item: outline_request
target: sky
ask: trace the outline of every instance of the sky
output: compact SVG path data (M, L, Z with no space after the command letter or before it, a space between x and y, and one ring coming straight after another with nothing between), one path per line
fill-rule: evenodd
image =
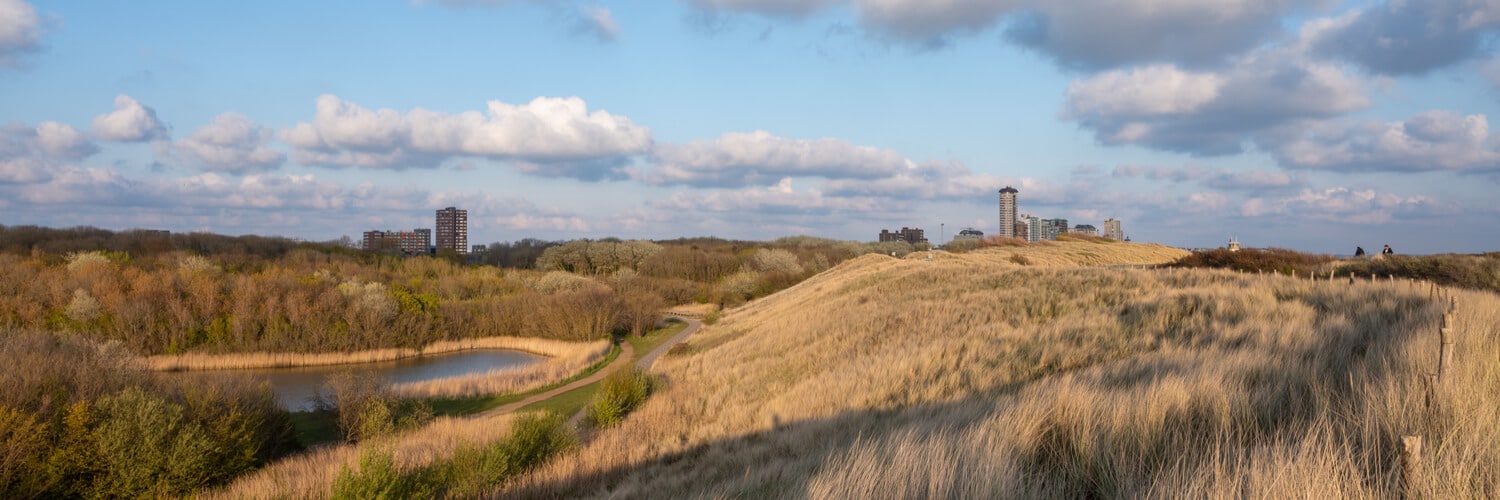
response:
M1119 219L1130 239L1188 248L1222 246L1231 237L1249 246L1344 254L1388 244L1401 253L1500 251L1500 135L1487 121L1500 113L1500 0L1353 1L1309 0L527 0L158 2L0 0L0 224L276 235L322 241L378 230L432 227L436 210L452 205L469 210L470 244L523 239L719 237L760 240L799 234L871 242L883 228L920 227L935 241L969 227L996 233L1000 187L1018 188L1020 212L1102 227L1106 218Z

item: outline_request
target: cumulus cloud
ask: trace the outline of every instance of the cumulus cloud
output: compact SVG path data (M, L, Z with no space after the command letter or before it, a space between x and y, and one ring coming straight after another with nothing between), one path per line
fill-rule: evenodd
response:
M798 191L794 189L791 178L784 178L774 186L733 191L715 191L707 193L675 193L671 198L649 202L653 208L680 211L699 211L729 213L764 214L802 214L825 215L844 212L865 212L883 209L882 204L873 198L861 197L840 197L826 196L817 189Z
M993 198L999 189L1007 185L1022 187L1023 183L1021 179L1008 179L986 174L976 174L959 162L926 161L878 178L842 178L829 180L824 186L825 192L832 196L855 197L874 197L903 200L935 200L939 199L977 201Z
M13 67L19 64L21 56L39 49L43 29L40 20L33 6L23 0L0 0L0 67Z
M1191 165L1179 167L1144 166L1134 165L1119 165L1110 174L1116 178L1141 178L1178 183L1191 182L1207 187L1225 190L1258 190L1292 187L1305 183L1305 176L1292 174L1281 170L1272 170L1256 169L1240 171Z
M122 94L115 98L113 111L107 114L96 116L91 123L94 135L104 140L127 142L139 142L166 139L168 134L167 128L157 117L154 109L143 105L132 97Z
M1472 0L1448 0L1392 1L1380 3L1333 18L1310 21L1302 29L1302 42L1316 53L1351 61L1375 73L1389 75L1419 75L1485 54L1485 46L1500 30L1500 2Z
M370 110L332 95L319 96L313 121L282 130L281 139L295 148L293 156L298 163L375 168L435 168L442 159L457 156L473 156L515 161L535 165L617 165L614 159L648 152L652 143L650 129L633 124L628 118L601 110L589 111L583 99L540 97L520 106L489 100L485 112L471 111L449 114L417 108L405 113L389 109ZM589 180L613 176L597 169L561 170Z
M1094 68L1157 62L1166 62L1194 66L1216 63L1264 43L1281 34L1281 18L1291 12L1325 2L1318 0L1224 0L1209 2L1182 0L1070 0L1066 1L1036 1L1006 29L1006 37L1013 42L1050 56L1064 66Z
M1281 164L1291 167L1343 171L1383 171L1410 172L1442 170L1453 171L1500 171L1500 146L1489 129L1487 118L1482 115L1462 115L1449 111L1427 111L1404 121L1390 122L1366 121L1350 123L1326 122L1309 126L1306 131L1275 145L1274 152Z
M0 127L0 183L14 183L19 184L40 182L50 178L54 170L68 162L79 160L97 153L100 149L87 139L84 134L69 125L47 121L33 127L20 123L13 123Z
M867 30L883 35L929 45L943 43L946 38L953 35L980 31L993 27L1003 15L1024 4L1026 0L855 0L855 8Z
M271 170L279 167L287 159L285 154L268 146L274 134L271 129L257 124L244 116L231 112L226 112L213 118L209 124L199 129L188 137L173 144L172 151L174 155L189 164L205 170L239 174Z
M891 176L908 168L913 163L894 151L868 146L860 146L835 138L807 139L782 138L763 131L748 133L727 133L716 139L679 145L659 143L651 155L656 166L646 176L646 181L655 184L676 184L700 186L735 187L766 183L786 177L875 178Z
M1156 65L1104 72L1069 84L1062 115L1093 131L1098 142L1111 145L1136 144L1153 148L1202 155L1234 154L1243 151L1243 143L1256 133L1299 119L1328 117L1368 107L1370 101L1364 96L1362 83L1331 64L1313 62L1282 51L1266 51L1239 58L1227 69L1218 72L1189 70L1170 65Z
M1425 196L1405 197L1389 193L1383 193L1368 189L1354 190L1344 187L1336 187L1319 190L1306 189L1295 195L1278 198L1267 198L1257 197L1246 200L1240 207L1241 215L1249 217L1286 216L1341 223L1358 224L1378 224L1389 223L1399 216L1431 215L1451 211L1453 207L1446 207Z

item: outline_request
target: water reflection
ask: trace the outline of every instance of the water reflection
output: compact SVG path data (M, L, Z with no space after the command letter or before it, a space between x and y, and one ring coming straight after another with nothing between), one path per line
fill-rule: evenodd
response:
M292 411L307 411L313 409L312 398L323 386L329 376L338 373L372 374L394 383L417 382L485 372L494 369L523 366L542 361L545 357L523 352L506 350L476 350L384 362L312 367L233 370L210 372L215 373L246 375L268 380L282 405Z

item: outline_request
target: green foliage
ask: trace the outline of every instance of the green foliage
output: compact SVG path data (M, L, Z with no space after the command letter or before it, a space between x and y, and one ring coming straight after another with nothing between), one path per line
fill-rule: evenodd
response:
M587 408L587 417L595 426L603 428L618 424L628 414L644 402L651 390L652 383L648 375L640 368L620 369L606 377Z
M1389 276L1430 281L1441 285L1500 291L1500 252L1480 255L1460 255L1452 254L1421 256L1394 255L1355 260L1344 264L1337 271L1342 274L1353 273L1360 276L1376 275L1383 278Z
M391 435L397 432L419 427L433 418L432 408L423 401L402 399L390 394L384 380L371 375L342 372L330 377L326 385L328 396L318 395L318 406L321 412L333 412L338 430L347 442L360 442Z
M1270 248L1268 249L1244 249L1237 251L1231 251L1227 249L1217 249L1195 252L1169 265L1168 267L1189 268L1212 268L1229 269L1246 272L1269 272L1305 274L1333 261L1334 256L1309 254L1283 249Z
M511 478L534 469L554 456L575 446L578 440L561 415L552 413L540 414L533 413L519 416L509 436L486 446L460 445L451 458L420 467L401 468L396 465L391 451L387 447L371 446L361 452L358 471L345 466L335 479L331 494L334 499L394 499L442 497L459 498L481 497Z
M358 471L352 470L347 466L341 469L332 486L331 496L335 499L346 500L401 499L430 498L434 496L438 482L430 470L421 468L410 471L402 471L397 469L390 449L372 446L361 451Z

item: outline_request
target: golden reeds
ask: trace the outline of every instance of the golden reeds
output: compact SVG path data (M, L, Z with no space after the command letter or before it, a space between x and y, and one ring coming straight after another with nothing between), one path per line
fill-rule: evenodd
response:
M1439 322L1445 307L1417 288L1384 281L1332 282L1207 270L1157 270L1081 267L1164 262L1182 251L1136 245L1063 242L1048 246L999 247L961 255L919 252L900 260L875 255L857 258L771 297L740 307L689 340L691 354L665 358L656 365L665 387L617 427L498 493L522 496L565 496L1057 497L1390 497L1397 491L1400 435L1426 436L1423 479L1411 489L1429 497L1495 497L1500 484L1500 365L1500 298L1489 292L1461 292L1454 379L1437 388L1438 411L1425 410L1423 373L1435 369Z
M302 367L391 361L427 355L434 355L480 349L502 349L523 351L550 357L576 356L580 353L600 351L602 345L607 352L607 341L571 342L537 338L505 336L435 342L421 349L384 349L360 351L348 353L318 353L314 354L267 352L224 354L209 354L193 353L178 355L159 355L142 358L143 365L148 369L158 371L244 369Z

